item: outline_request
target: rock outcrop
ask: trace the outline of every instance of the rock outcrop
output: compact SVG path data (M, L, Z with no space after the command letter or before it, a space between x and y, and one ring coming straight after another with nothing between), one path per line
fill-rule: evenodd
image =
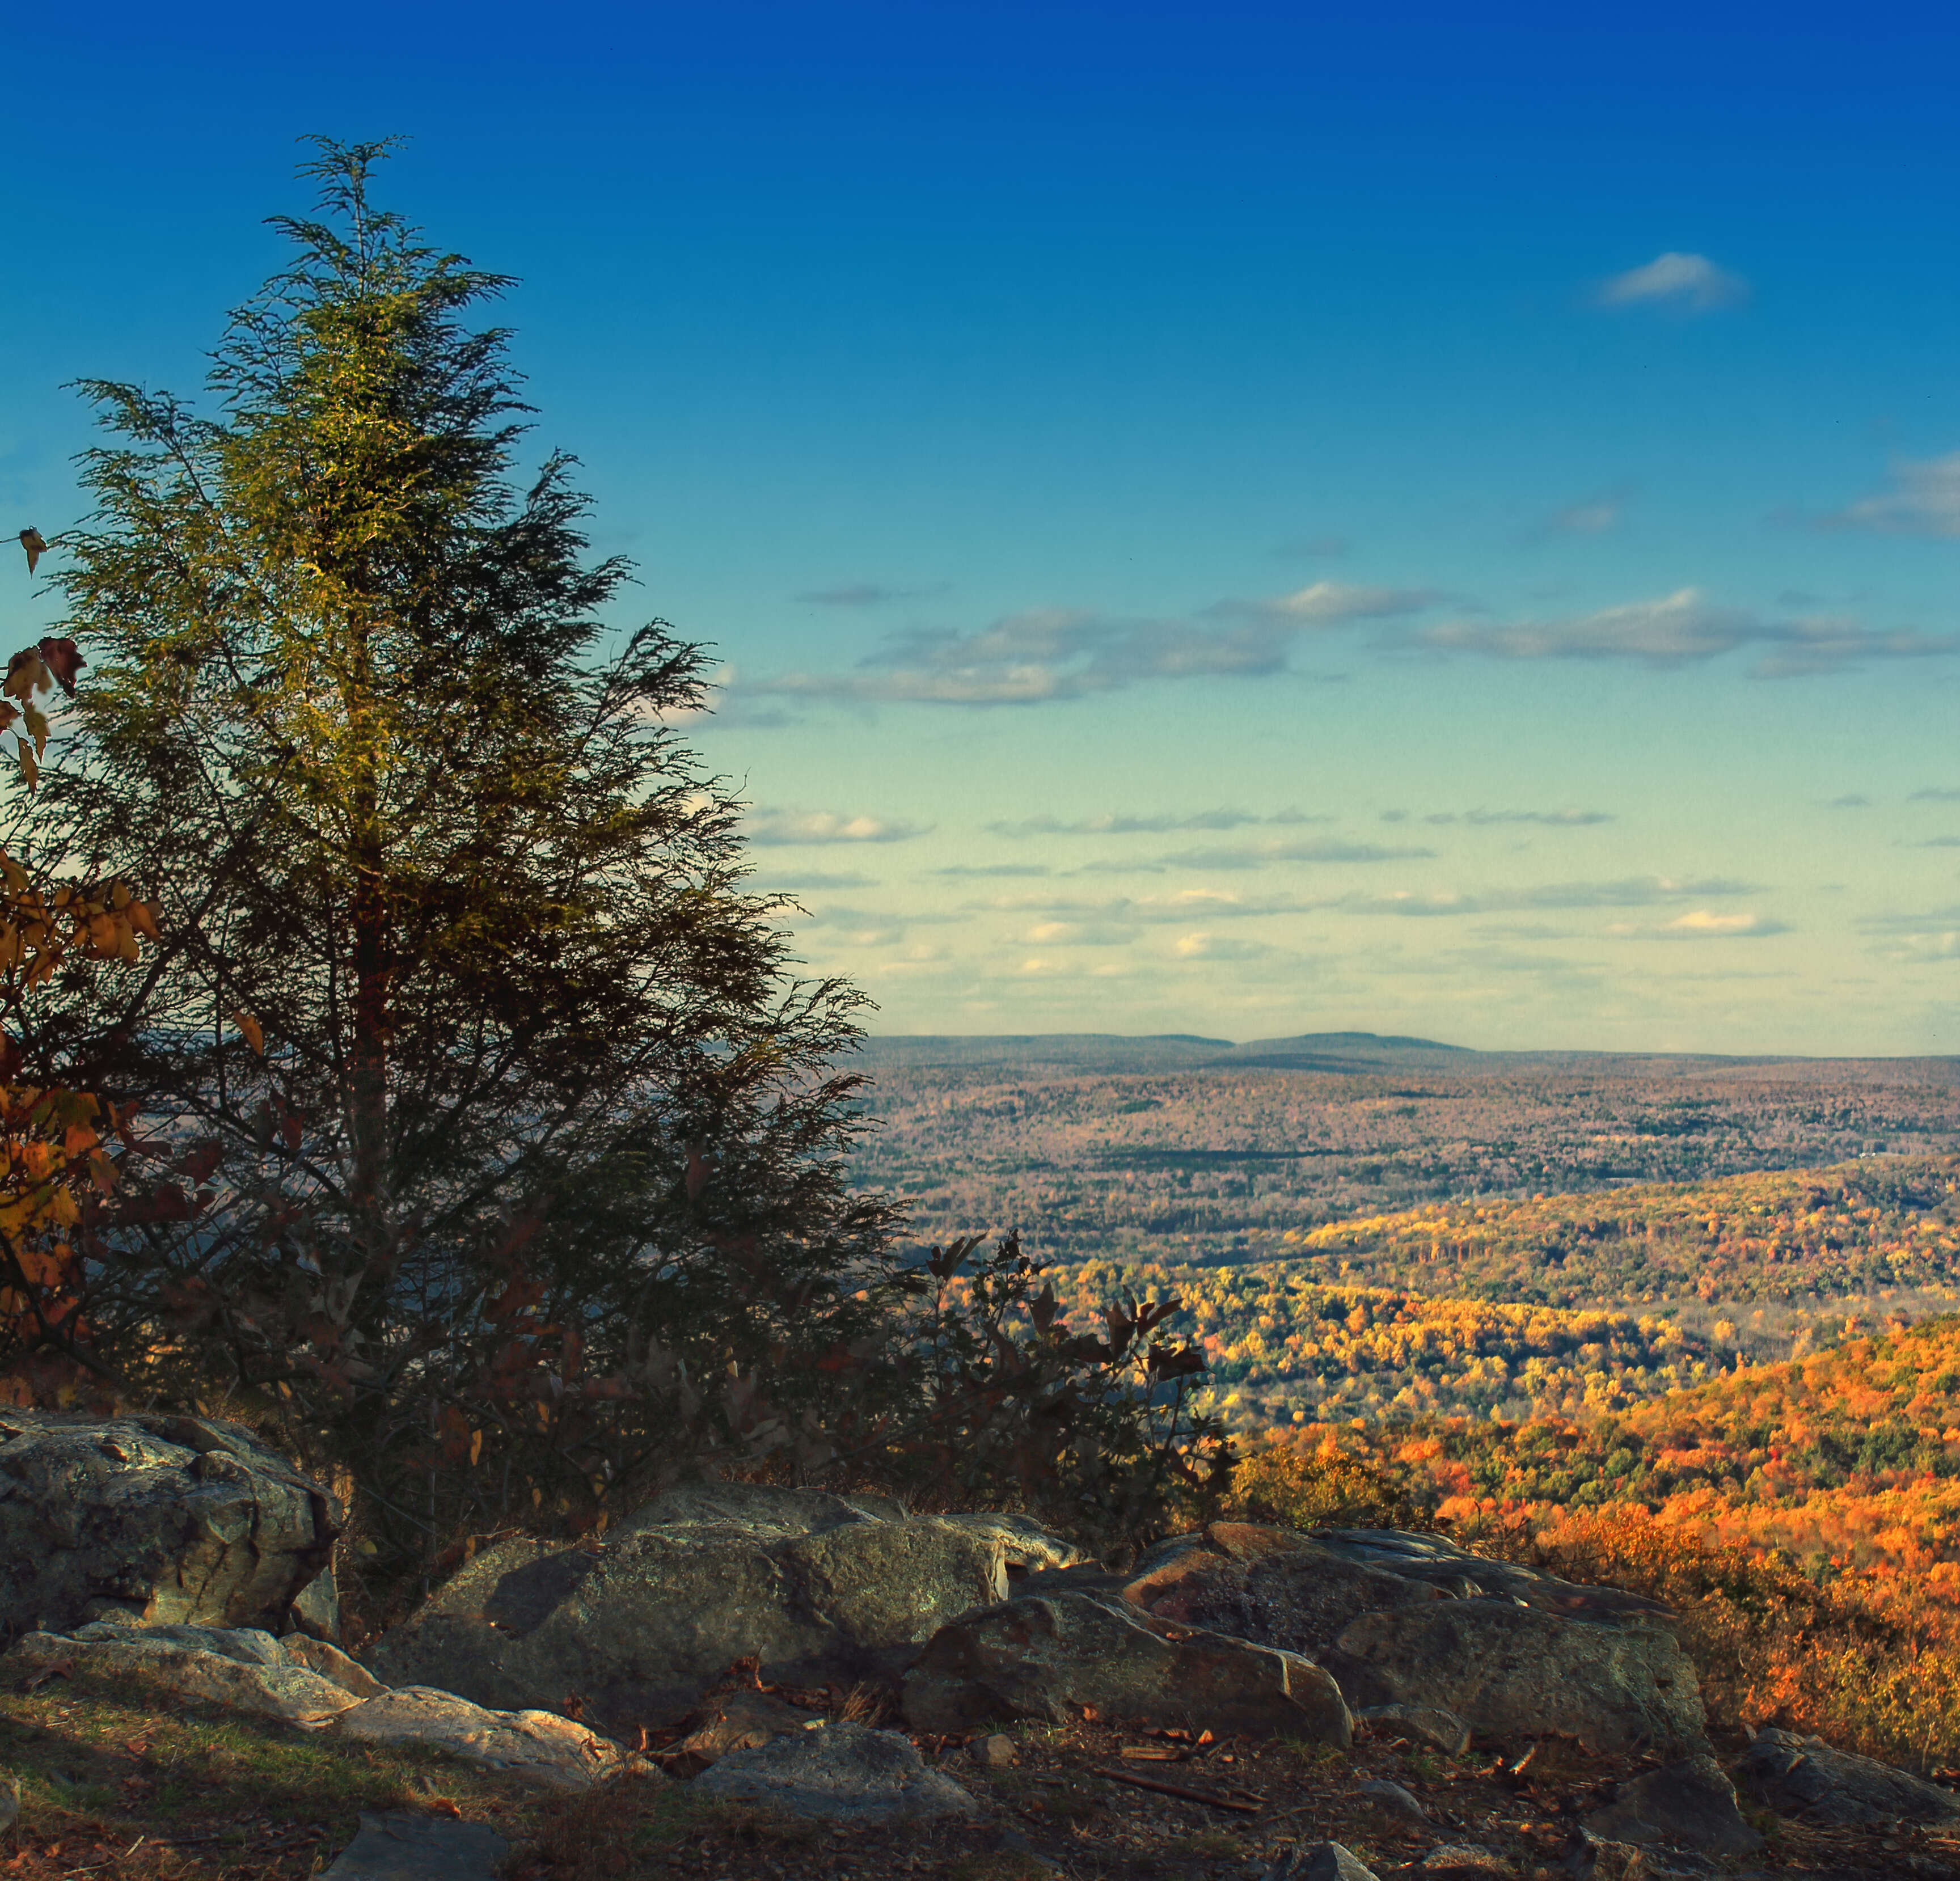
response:
M1652 1749L1676 1755L1705 1746L1705 1718L1694 1675L1659 1603L1615 1590L1585 1587L1513 1564L1484 1561L1436 1537L1389 1531L1323 1531L1309 1535L1249 1525L1216 1523L1201 1532L1163 1542L1141 1560L1120 1588L1122 1599L1157 1618L1201 1626L1311 1657L1333 1674L1349 1704L1365 1712L1391 1706L1452 1713L1473 1732L1500 1740L1558 1733L1604 1752Z
M1735 1788L1712 1755L1703 1753L1647 1772L1620 1784L1615 1803L1587 1817L1585 1827L1601 1841L1636 1846L1657 1845L1685 1848L1717 1856L1745 1856L1762 1847L1764 1838L1744 1820L1739 1809Z
M963 1736L988 1721L1023 1717L1058 1721L1081 1718L1086 1708L1099 1718L1133 1726L1208 1728L1217 1734L1290 1735L1344 1746L1352 1741L1353 1723L1338 1686L1324 1670L1297 1654L1161 1621L1118 1602L1078 1592L1058 1591L1052 1596L1030 1595L967 1615L935 1633L904 1680L904 1712L915 1730Z
M240 1427L215 1420L152 1415L100 1418L0 1408L0 1638L35 1631L57 1633L121 1613L147 1623L285 1631L295 1601L328 1565L340 1517L329 1494Z
M618 1743L562 1715L536 1710L501 1711L481 1707L449 1692L418 1686L392 1690L340 1712L329 1728L342 1738L361 1743L412 1746L443 1751L480 1767L542 1788L581 1789L625 1773L629 1760Z
M1001 1602L1020 1575L1076 1561L1079 1551L1024 1517L915 1517L884 1498L729 1484L675 1490L658 1498L600 1543L578 1546L514 1540L491 1548L460 1571L409 1620L378 1641L368 1662L387 1682L434 1685L501 1708L556 1705L576 1692L592 1716L620 1727L679 1721L736 1659L756 1657L768 1681L810 1686L894 1676L939 1626L970 1610Z
M1758 1800L1779 1813L1838 1826L1952 1821L1960 1816L1960 1797L1936 1784L1871 1758L1834 1749L1817 1738L1771 1728L1759 1730L1732 1768L1741 1786Z
M8 1654L12 1662L33 1669L82 1669L109 1675L135 1673L181 1698L298 1724L321 1724L383 1689L365 1670L336 1648L300 1635L280 1640L262 1629L227 1629L176 1625L146 1628L125 1621L91 1622L66 1636L37 1631L22 1637Z

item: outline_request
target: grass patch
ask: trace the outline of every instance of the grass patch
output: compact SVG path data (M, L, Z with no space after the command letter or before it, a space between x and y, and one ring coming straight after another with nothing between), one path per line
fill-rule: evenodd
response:
M28 1691L24 1673L0 1679L0 1774L19 1780L21 1807L7 1867L10 1881L33 1881L113 1860L119 1881L212 1881L246 1863L268 1881L305 1881L318 1857L332 1855L354 1837L361 1812L431 1809L491 1821L513 1840L527 1834L534 1798L438 1752L345 1745L300 1728L189 1703L138 1674L107 1676L80 1671Z

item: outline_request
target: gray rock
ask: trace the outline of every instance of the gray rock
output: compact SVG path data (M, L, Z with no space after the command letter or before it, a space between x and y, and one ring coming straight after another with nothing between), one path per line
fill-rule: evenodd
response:
M353 1742L413 1746L441 1750L476 1765L542 1787L580 1790L625 1772L628 1762L619 1745L562 1716L536 1710L488 1710L450 1692L410 1686L387 1692L339 1712L329 1727L333 1734Z
M0 1835L4 1835L13 1825L18 1818L21 1804L21 1792L18 1779L10 1776L0 1779Z
M1010 1768L1017 1760L1014 1739L1004 1733L992 1733L975 1737L968 1746L969 1754L975 1763L988 1768Z
M8 1661L31 1667L65 1663L79 1669L110 1675L135 1673L183 1698L294 1723L321 1724L359 1702L360 1695L306 1663L288 1657L283 1643L262 1630L211 1628L177 1625L144 1628L125 1621L91 1622L67 1637L36 1631L23 1637L5 1655ZM352 1673L371 1685L374 1682L349 1660Z
M1468 1751L1472 1734L1468 1726L1452 1712L1437 1707L1400 1704L1387 1704L1365 1707L1354 1714L1375 1731L1386 1736L1399 1735L1429 1746L1452 1758L1462 1758Z
M1377 1881L1373 1873L1343 1844L1324 1840L1299 1850L1289 1868L1274 1870L1286 1881Z
M1335 1682L1323 1671L1298 1655L1157 1621L1132 1608L1076 1593L1030 1596L972 1614L936 1633L905 1678L903 1708L912 1729L958 1736L1000 1718L1077 1719L1090 1707L1103 1722L1211 1730L1217 1734L1287 1735L1344 1746L1352 1742L1352 1720Z
M1706 1749L1705 1720L1694 1670L1670 1630L1630 1619L1598 1625L1503 1599L1449 1599L1366 1614L1351 1622L1321 1660L1352 1702L1364 1708L1386 1704L1431 1706L1453 1712L1478 1733L1504 1739L1554 1734L1571 1737L1597 1753L1618 1753L1650 1749L1678 1755Z
M850 1822L916 1821L976 1815L979 1806L972 1795L944 1775L927 1768L910 1741L899 1734L838 1721L819 1730L778 1736L765 1745L726 1755L690 1786L696 1795L765 1803L791 1815Z
M1502 1738L1558 1731L1601 1750L1705 1749L1705 1720L1693 1671L1674 1638L1672 1616L1656 1602L1615 1589L1586 1587L1511 1564L1485 1561L1435 1536L1387 1530L1293 1531L1242 1523L1214 1523L1200 1533L1172 1539L1148 1552L1120 1589L1122 1598L1162 1619L1203 1627L1307 1656L1332 1671L1350 1703L1365 1710L1392 1704L1452 1711L1468 1729Z
M291 1604L289 1628L334 1644L341 1641L340 1609L335 1571L330 1564L303 1588Z
M1842 1826L1906 1822L1948 1822L1960 1816L1960 1796L1925 1780L1873 1759L1834 1749L1818 1739L1774 1728L1760 1730L1732 1768L1743 1788L1778 1813L1806 1816L1820 1822Z
M1672 1616L1657 1602L1618 1590L1583 1587L1516 1564L1485 1560L1436 1536L1388 1530L1323 1530L1306 1533L1252 1524L1216 1523L1200 1532L1160 1542L1141 1559L1123 1588L1125 1598L1160 1615L1316 1657L1361 1614L1459 1599L1492 1599L1516 1603L1560 1618L1605 1625L1631 1620L1671 1626Z
M510 1848L504 1839L487 1824L406 1813L363 1814L356 1838L324 1872L323 1881L494 1881Z
M239 1427L213 1420L144 1414L106 1418L41 1412L0 1407L0 1636L33 1631L62 1633L118 1610L145 1622L284 1630L295 1600L327 1565L340 1515L328 1494Z
M1372 1779L1360 1783L1358 1792L1386 1813L1415 1825L1427 1822L1427 1811L1414 1794L1402 1785L1385 1779Z
M1586 1818L1586 1828L1602 1840L1634 1845L1662 1844L1691 1848L1723 1856L1746 1856L1763 1846L1764 1838L1742 1818L1735 1790L1713 1757L1703 1752L1620 1784L1615 1803Z
M464 1567L409 1621L376 1643L368 1663L387 1682L432 1685L499 1708L557 1705L577 1692L592 1716L625 1729L642 1723L679 1722L734 1660L756 1655L768 1682L810 1685L892 1677L940 1625L1008 1594L1010 1570L1074 1558L1073 1547L1022 1517L914 1517L887 1499L725 1483L678 1488L657 1499L599 1543L572 1547L524 1539L498 1544Z

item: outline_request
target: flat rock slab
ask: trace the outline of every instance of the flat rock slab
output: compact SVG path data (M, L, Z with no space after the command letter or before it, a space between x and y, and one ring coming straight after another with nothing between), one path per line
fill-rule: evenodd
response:
M336 1735L352 1741L437 1749L483 1768L544 1787L581 1790L623 1772L628 1762L619 1745L562 1716L537 1710L501 1711L488 1709L450 1692L411 1686L385 1693L342 1711L329 1727Z
M1006 1598L1014 1577L1077 1560L1074 1546L1021 1516L913 1517L889 1499L737 1484L681 1488L654 1500L594 1545L510 1540L482 1552L371 1650L368 1663L389 1683L433 1685L500 1708L556 1704L571 1691L581 1694L590 1715L624 1731L643 1723L679 1723L734 1661L755 1656L768 1682L808 1686L893 1676L938 1627L966 1612Z
M182 1698L296 1724L323 1724L380 1689L376 1681L339 1649L301 1635L283 1641L261 1629L170 1625L152 1628L97 1621L65 1635L34 1631L17 1641L5 1657L33 1668L58 1666L108 1674L136 1673Z
M495 1881L510 1846L503 1837L486 1824L406 1813L363 1814L356 1838L324 1872L323 1881Z
M62 1633L119 1610L143 1622L284 1630L297 1598L328 1566L340 1516L328 1493L241 1428L217 1420L143 1414L104 1418L0 1407L0 1636L33 1631Z
M1834 1749L1818 1739L1777 1729L1761 1730L1732 1768L1742 1787L1776 1812L1838 1826L1952 1821L1960 1816L1960 1797L1940 1786L1874 1759Z
M914 1730L960 1736L1003 1718L1078 1719L1090 1708L1101 1720L1143 1727L1209 1729L1217 1734L1286 1735L1344 1746L1352 1743L1353 1721L1339 1689L1326 1673L1297 1654L1157 1621L1121 1603L1065 1591L1049 1597L1033 1594L968 1615L937 1632L904 1680L904 1715Z
M899 1734L839 1721L817 1730L776 1736L762 1746L730 1752L695 1781L691 1789L698 1795L766 1804L796 1816L853 1822L882 1822L975 1816L980 1807L970 1793L943 1774L927 1768L911 1742Z
M1634 1845L1661 1844L1723 1856L1745 1856L1763 1847L1764 1838L1742 1818L1734 1787L1713 1756L1703 1752L1621 1784L1615 1803L1587 1817L1585 1827L1601 1840Z

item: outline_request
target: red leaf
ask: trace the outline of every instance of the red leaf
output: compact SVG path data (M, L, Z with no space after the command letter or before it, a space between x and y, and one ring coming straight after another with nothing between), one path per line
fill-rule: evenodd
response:
M79 672L88 663L71 638L44 637L39 643L39 651L43 661L66 695L73 697Z

